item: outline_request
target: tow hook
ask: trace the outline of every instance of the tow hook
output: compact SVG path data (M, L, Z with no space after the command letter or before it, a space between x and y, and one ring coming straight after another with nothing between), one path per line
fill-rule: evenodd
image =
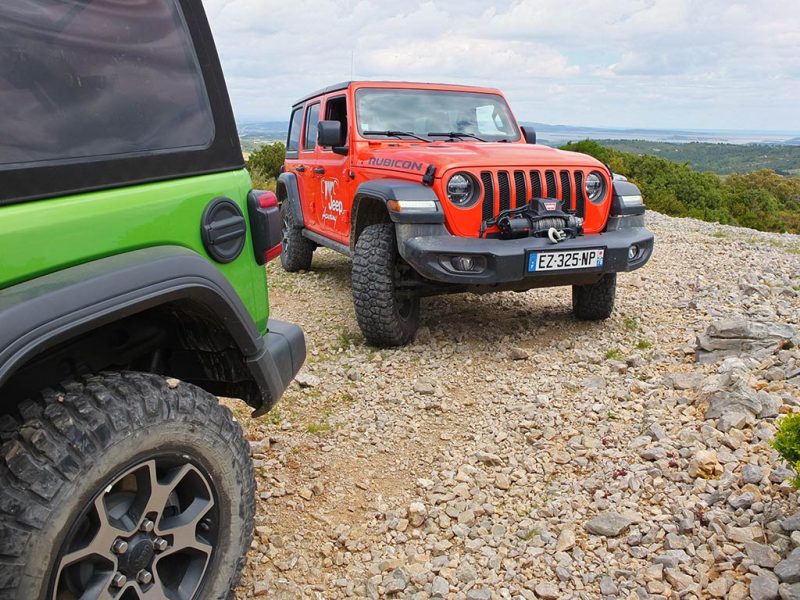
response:
M552 226L548 231L548 238L553 244L557 244L566 240L567 234L562 230L557 229Z

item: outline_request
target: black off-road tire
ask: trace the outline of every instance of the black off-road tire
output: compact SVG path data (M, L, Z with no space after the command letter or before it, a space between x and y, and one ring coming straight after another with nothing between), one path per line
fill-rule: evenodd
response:
M298 222L288 202L282 202L280 209L282 224L282 251L280 257L282 266L286 272L294 272L310 269L316 244L302 235L302 227Z
M372 345L382 347L401 346L413 341L419 323L419 296L399 294L396 288L399 270L410 271L409 267L398 253L394 226L391 222L367 226L356 242L352 271L352 289L355 311L359 326L367 342Z
M599 282L589 285L580 285L572 286L572 301L573 311L577 319L588 321L604 320L610 317L614 309L616 286L616 273L610 273L602 276Z
M192 518L183 526L193 540L212 529L215 542L201 580L197 575L198 598L227 599L238 581L252 537L255 503L255 482L248 444L230 412L212 395L192 385L141 372L102 373L66 383L58 389L45 389L38 397L22 403L15 414L0 416L0 599L52 600L57 577L59 563L71 560L63 558L66 546L90 517L101 514L97 508L111 502L111 483L135 469L148 469L140 464L154 465L147 473L157 473L159 499L155 490L147 493L155 506L161 497L170 497L152 535L163 535L164 519L176 514L177 481L196 484L198 472L207 477L205 489L214 501L197 512L197 526ZM136 516L130 516L134 533L141 538L149 514L156 520L156 513L143 514L137 526ZM168 475L187 469L161 485L163 460L168 460ZM127 557L126 567L138 569L139 554ZM119 483L121 498L131 488ZM131 549L142 541L131 539ZM151 564L151 570L158 571L158 562ZM179 546L177 534L170 543ZM141 471L130 477L144 477Z

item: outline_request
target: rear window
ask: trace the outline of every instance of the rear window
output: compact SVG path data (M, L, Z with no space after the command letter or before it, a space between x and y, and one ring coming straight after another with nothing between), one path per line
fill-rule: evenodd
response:
M209 147L214 138L214 121L197 59L185 23L175 0L83 0L77 3L60 0L1 0L0 11L0 170L23 166L156 153Z
M302 119L303 114L302 107L294 110L291 117L286 150L288 152L297 152L299 149L300 137L301 135Z

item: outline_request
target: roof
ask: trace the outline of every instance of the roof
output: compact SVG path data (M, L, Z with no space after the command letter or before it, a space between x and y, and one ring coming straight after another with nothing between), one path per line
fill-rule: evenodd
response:
M425 82L399 81L389 81L385 80L381 81L359 80L355 81L346 81L325 87L303 97L295 102L293 106L301 104L313 98L334 92L346 89L352 85L360 85L379 84L383 85L390 84L395 84L403 86L410 86L415 85L441 87L448 87L462 89L471 89L485 92L490 91L499 93L499 90L486 87L456 84Z

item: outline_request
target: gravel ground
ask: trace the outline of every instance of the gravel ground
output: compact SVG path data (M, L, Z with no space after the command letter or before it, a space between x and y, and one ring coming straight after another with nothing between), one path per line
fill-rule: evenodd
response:
M576 322L571 315L569 288L481 296L459 295L423 300L421 334L409 348L377 351L363 344L351 305L349 260L328 250L317 250L310 273L286 274L275 261L269 268L272 316L299 323L306 332L309 353L305 370L270 415L254 421L236 409L253 447L259 494L256 535L237 597L300 598L638 598L800 598L800 556L785 558L800 539L800 519L786 519L797 511L797 495L783 479L790 474L770 448L777 413L791 412L798 405L800 353L796 347L741 361L695 363L695 340L714 320L737 315L797 327L800 318L800 236L778 235L650 214L649 225L656 234L656 253L645 269L619 277L615 315L602 324ZM706 419L707 396L721 390L719 372L736 373L751 395L759 394L759 414L727 413L719 419Z

